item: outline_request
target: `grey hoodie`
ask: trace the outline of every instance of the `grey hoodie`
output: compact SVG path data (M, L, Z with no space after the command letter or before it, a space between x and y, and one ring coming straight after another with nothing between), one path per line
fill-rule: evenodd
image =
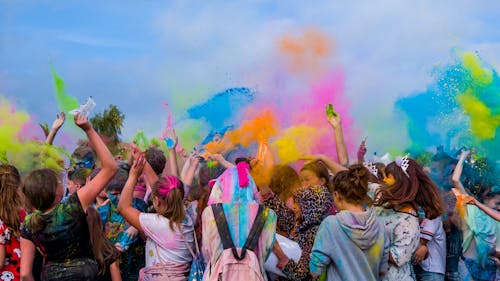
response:
M378 219L370 208L367 212L357 213L342 211L336 215L327 217L322 223L317 233L311 255L310 267L311 273L320 274L327 270L327 280L362 281L380 280L379 274L388 271L389 245L389 239L385 232L384 226Z

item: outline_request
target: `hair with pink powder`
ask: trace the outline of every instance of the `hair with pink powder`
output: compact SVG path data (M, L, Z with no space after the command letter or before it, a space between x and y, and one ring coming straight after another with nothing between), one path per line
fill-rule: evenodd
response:
M239 186L241 188L248 187L249 185L249 173L250 165L246 162L245 161L241 161L236 165L237 169Z
M166 197L170 192L172 190L176 188L182 188L183 184L182 183L177 177L173 176L164 176L157 184L157 193L162 197Z

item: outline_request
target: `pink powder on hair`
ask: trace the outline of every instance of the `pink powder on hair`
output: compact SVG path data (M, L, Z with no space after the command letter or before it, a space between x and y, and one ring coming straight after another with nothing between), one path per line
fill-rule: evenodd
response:
M240 188L247 187L249 184L249 179L248 175L250 167L249 164L243 161L237 164L238 179L239 185Z

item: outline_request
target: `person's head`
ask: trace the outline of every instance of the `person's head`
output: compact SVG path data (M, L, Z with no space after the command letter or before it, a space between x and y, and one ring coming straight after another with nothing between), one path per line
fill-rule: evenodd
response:
M300 178L302 187L309 187L317 185L326 186L332 192L330 181L330 176L327 168L321 161L312 162L307 164L301 169L300 174Z
M154 184L152 192L153 198L153 204L157 214L161 215L169 219L169 226L173 231L175 223L178 227L185 218L186 213L185 212L183 198L184 200L184 187L182 182L177 177L171 176L166 176L159 179L159 181Z
M68 174L68 184L67 182L68 191L71 195L77 191L86 184L87 178L92 170L85 168L78 168L73 172Z
M165 167L166 162L166 158L163 151L159 149L154 147L149 147L145 152L145 156L147 161L158 176L162 174Z
M31 207L37 210L32 216L29 222L30 228L35 232L37 232L44 229L46 224L45 221L39 212L45 212L53 207L61 201L64 195L64 191L63 186L58 174L53 170L45 168L32 171L25 179L23 185L22 190Z
M295 170L291 167L287 165L278 165L273 168L270 179L269 188L279 197L284 201L288 198L292 196L294 190L298 189L300 186L300 180L299 176Z
M386 176L384 179L386 186L378 190L375 205L386 205L390 207L400 206L406 204L411 204L416 211L420 207L424 210L426 217L430 219L434 219L443 214L443 205L438 188L417 162L412 159L406 158L401 158L387 165L385 172Z
M495 210L500 211L500 186L495 185L493 186L488 186L482 190L479 200L488 207Z
M20 219L19 212L22 207L22 201L18 190L21 182L19 172L14 166L6 164L0 164L0 219L8 226L14 237L18 238L20 235Z
M102 221L99 212L93 207L91 206L87 208L87 223L89 227L89 231L92 248L95 260L98 264L99 270L99 274L103 274L106 270L106 267L110 265L109 261L115 260L119 258L120 253L107 239L104 234Z
M360 206L371 203L371 199L368 195L368 181L370 177L370 172L361 164L354 164L346 171L342 171L336 174L333 180L333 196L335 204L340 210L343 210L346 203L349 204Z
M128 171L122 167L119 167L118 171L114 174L113 178L108 182L104 190L107 193L111 194L115 196L120 196L121 192L123 189L128 178ZM92 179L101 171L101 168L96 168L89 174L89 178Z

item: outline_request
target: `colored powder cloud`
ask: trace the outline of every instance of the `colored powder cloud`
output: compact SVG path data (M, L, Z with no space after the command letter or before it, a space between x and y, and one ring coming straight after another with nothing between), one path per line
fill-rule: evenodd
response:
M239 88L231 88L216 94L203 103L192 107L187 110L190 119L204 119L212 129L219 129L227 125L230 125L241 112L242 108L251 103L254 99L254 93L248 88L241 87Z
M23 175L35 169L42 168L50 168L59 171L63 169L65 160L62 155L66 155L70 159L69 153L61 147L53 146L35 140L25 139L22 134L22 128L31 124L31 118L27 112L16 110L12 103L0 97L0 161L3 163L9 163L17 167Z
M295 126L284 130L281 134L271 145L276 153L276 157L283 163L288 163L293 162L299 160L304 156L312 153L314 146L317 145L319 135L318 131L314 128L305 126Z
M66 92L65 82L64 81L58 74L55 70L54 67L51 67L51 70L55 86L56 94L56 101L57 99L59 109L67 113L70 111L75 109L79 107L79 104L77 99Z
M453 62L444 66L436 68L434 72L435 78L433 83L429 85L426 92L400 99L395 103L396 111L404 114L407 119L408 133L412 143L411 149L425 149L431 146L444 144L448 148L457 148L463 146L476 147L481 154L486 154L490 157L497 158L500 154L498 147L499 140L498 130L500 126L500 79L497 72L480 59L476 53L454 51L453 56Z
M309 29L299 35L295 36L287 34L278 39L278 49L287 59L287 65L292 73L297 73L314 71L321 67L327 57L331 54L333 42L324 34L318 30L314 29Z

